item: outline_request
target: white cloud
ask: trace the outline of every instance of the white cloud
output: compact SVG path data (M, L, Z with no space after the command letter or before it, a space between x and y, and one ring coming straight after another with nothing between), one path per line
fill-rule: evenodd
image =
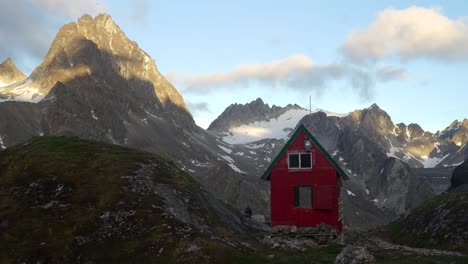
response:
M364 61L375 60L383 57L394 56L404 60L418 58L428 58L443 61L468 60L468 21L466 17L455 19L451 19L443 15L441 10L436 8L410 7L402 10L390 8L386 9L378 14L375 19L367 28L358 30L350 34L341 49L345 56L355 61Z
M405 69L396 66L390 65L381 65L383 66L379 66L376 70L376 75L379 80L384 81L399 80L403 80L408 79L408 75Z
M65 16L73 18L77 18L81 16L85 13L89 14L93 16L99 13L107 11L106 10L105 6L97 0L82 0L78 1L58 0L36 0L32 2L39 8L43 7L52 13L57 14L55 15Z
M274 88L280 86L299 91L314 91L318 94L323 93L325 89L329 87L329 83L333 81L340 80L347 81L353 89L359 93L363 99L370 99L372 94L373 78L372 73L366 69L346 64L315 64L311 59L304 55L300 54L296 54L285 59L274 61L270 63L245 64L237 66L233 70L225 72L216 72L208 74L195 76L193 75L183 75L175 73L168 74L166 77L172 82L180 84L184 92L201 93L208 93L214 89L225 88L236 88L240 89L248 87L254 83L256 83Z
M204 112L210 113L211 112L209 108L209 106L207 102L187 102L187 104L191 112L195 115L199 113Z
M209 90L220 86L235 85L246 85L252 81L256 81L268 84L274 84L285 77L292 72L311 68L313 66L313 62L306 56L300 54L298 55L294 55L283 60L274 61L270 63L262 64L246 64L235 67L232 71L226 72L217 72L209 74L197 76L184 76L174 73L168 74L168 78L173 81L182 81L188 90L197 91Z

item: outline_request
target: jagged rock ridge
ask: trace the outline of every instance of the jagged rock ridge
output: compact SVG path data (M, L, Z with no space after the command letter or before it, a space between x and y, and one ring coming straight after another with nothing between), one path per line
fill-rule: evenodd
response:
M258 121L265 121L271 119L276 118L287 111L293 109L301 109L303 108L295 104L293 105L290 104L285 107L281 107L274 105L271 107L267 104L265 104L261 98L257 98L257 99L251 102L244 105L240 104L232 104L225 109L222 114L213 121L208 128L208 130L217 131L226 131L233 127L244 125Z

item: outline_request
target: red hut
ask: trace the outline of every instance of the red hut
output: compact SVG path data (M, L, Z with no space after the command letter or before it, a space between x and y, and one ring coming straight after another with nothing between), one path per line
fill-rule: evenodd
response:
M271 221L272 227L279 225L312 226L322 223L328 224L340 232L342 227L339 204L341 179L349 179L347 175L306 128L303 124L301 124L264 173L262 179L270 181L271 189Z

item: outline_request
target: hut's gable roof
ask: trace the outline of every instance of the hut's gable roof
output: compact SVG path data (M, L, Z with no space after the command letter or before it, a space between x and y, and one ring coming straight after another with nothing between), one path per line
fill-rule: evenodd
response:
M263 174L262 173L261 179L266 180L270 180L270 175L271 171L298 135L303 130L311 140L320 151L333 166L338 172L345 180L350 179L344 171L329 154L315 138L306 127L302 124L300 124L293 134L274 159L270 164Z

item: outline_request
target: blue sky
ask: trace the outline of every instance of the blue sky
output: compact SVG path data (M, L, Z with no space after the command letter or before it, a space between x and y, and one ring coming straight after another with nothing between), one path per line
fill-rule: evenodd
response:
M468 118L466 102L468 98L468 20L468 4L463 1L245 1L81 1L80 6L72 1L37 0L32 4L43 22L29 27L42 34L36 41L41 41L43 48L32 51L30 46L20 44L28 40L26 30L18 30L14 33L6 32L5 26L0 26L0 37L17 39L16 49L0 47L0 61L11 56L21 69L28 73L40 62L59 27L64 23L74 20L82 13L108 12L130 39L134 40L155 60L159 70L169 78L183 95L199 125L205 127L231 103L246 103L261 97L265 102L282 106L290 103L308 107L308 99L311 95L313 107L336 112L349 112L376 103L389 113L395 123L419 123L423 128L434 132L447 126L454 120ZM31 8L28 0L17 3L19 15L29 12L21 9Z

